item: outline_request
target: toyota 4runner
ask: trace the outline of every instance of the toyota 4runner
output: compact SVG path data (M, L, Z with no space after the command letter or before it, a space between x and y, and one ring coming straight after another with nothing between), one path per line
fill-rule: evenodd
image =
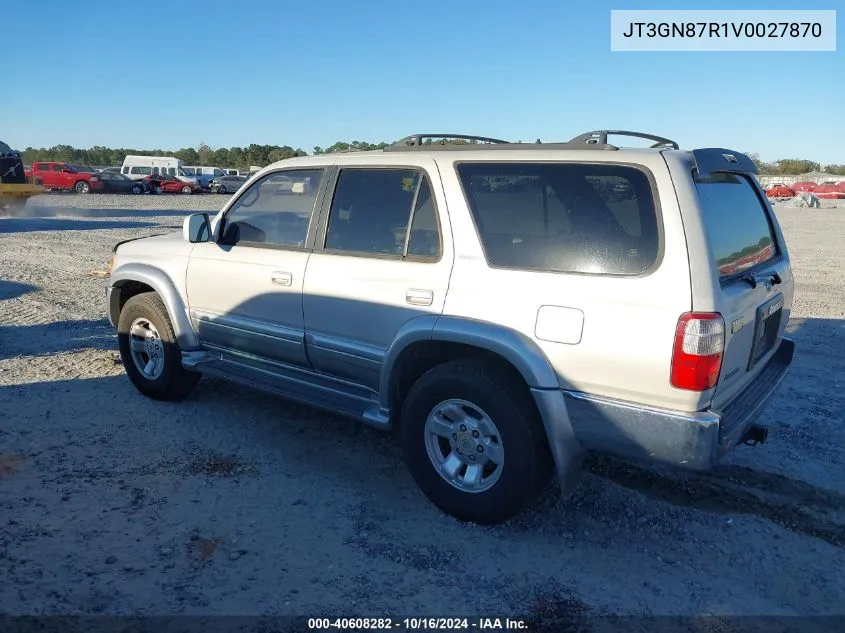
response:
M186 218L181 232L126 241L115 246L106 295L127 376L143 395L167 401L185 397L204 374L243 383L398 433L409 469L421 489L438 508L460 519L491 524L509 519L528 505L556 473L565 494L577 484L585 452L594 451L706 470L737 444L764 441L767 428L755 422L792 362L794 344L784 336L793 298L793 280L786 243L748 156L725 149L681 150L675 142L657 136L617 130L586 133L566 143L518 143L459 135L415 135L379 151L332 154L283 160L261 170L214 217L197 213ZM649 139L650 147L624 148L608 143L608 134Z

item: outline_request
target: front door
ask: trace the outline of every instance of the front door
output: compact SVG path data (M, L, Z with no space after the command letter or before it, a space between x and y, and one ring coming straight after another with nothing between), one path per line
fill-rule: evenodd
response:
M215 232L216 241L198 244L191 253L187 276L187 289L190 317L203 345L209 348L227 351L261 360L308 367L303 340L302 290L305 272L310 253L309 237L314 233L310 230L325 171L320 168L282 170L268 174L243 191L225 212ZM286 188L281 185L285 178L312 183L313 187Z
M449 231L445 202L434 161L416 156L417 167L392 167L342 166L338 172L328 216L322 219L318 240L306 271L303 301L308 358L315 370L377 389L386 351L402 327L415 317L441 314L452 265L451 241L443 238Z

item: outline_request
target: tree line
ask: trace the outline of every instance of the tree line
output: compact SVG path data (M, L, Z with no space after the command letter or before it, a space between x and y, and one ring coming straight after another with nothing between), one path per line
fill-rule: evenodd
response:
M782 159L777 161L769 162L762 161L757 153L748 153L748 155L757 166L761 175L797 175L815 171L820 171L832 174L841 175L845 175L845 164L828 164L823 166L817 162L801 159Z
M68 145L58 145L47 148L37 148L27 147L22 153L24 162L29 165L36 161L52 161L95 166L116 166L122 164L126 155L156 155L173 156L184 161L188 165L211 165L227 168L248 169L252 166L265 166L271 163L288 158L309 155L305 150L288 146L251 144L245 147L213 148L203 143L197 147L182 148L177 150L117 148L98 146L87 149L78 148ZM822 171L833 174L845 175L845 164L829 164L823 166L817 162L801 159L783 159L771 162L763 162L756 153L748 153L763 175L794 175L815 171ZM339 141L326 148L315 146L310 153L318 155L342 151L363 151L382 149L390 144L385 142L375 143L360 141L347 142ZM461 143L474 142L451 138L448 143ZM431 139L427 139L425 143L432 143Z

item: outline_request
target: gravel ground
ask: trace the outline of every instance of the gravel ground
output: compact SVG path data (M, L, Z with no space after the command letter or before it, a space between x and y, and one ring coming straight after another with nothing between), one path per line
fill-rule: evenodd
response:
M503 527L487 528L461 524L439 513L417 490L390 435L243 388L206 379L189 399L179 404L153 402L138 395L115 360L116 340L104 316L103 277L112 244L119 240L179 228L186 211L219 209L225 196L51 196L31 199L28 216L0 220L0 613L397 615L512 614L551 624L551 631L585 614L841 614L845 603L845 297L845 208L778 209L793 257L797 288L790 330L799 345L794 368L768 412L772 424L769 442L760 448L739 448L712 474L687 474L593 458L581 490L562 501L552 487L536 508Z

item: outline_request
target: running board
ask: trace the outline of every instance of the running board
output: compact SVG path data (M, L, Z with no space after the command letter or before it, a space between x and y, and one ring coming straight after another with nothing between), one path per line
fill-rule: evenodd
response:
M231 358L228 354L208 352L203 358L196 356L182 359L184 365L201 373L248 386L309 406L352 418L383 429L389 428L389 417L380 407L376 396L371 389L351 383L336 381L332 378L301 369L290 369L279 366L277 371L256 367L250 361Z

